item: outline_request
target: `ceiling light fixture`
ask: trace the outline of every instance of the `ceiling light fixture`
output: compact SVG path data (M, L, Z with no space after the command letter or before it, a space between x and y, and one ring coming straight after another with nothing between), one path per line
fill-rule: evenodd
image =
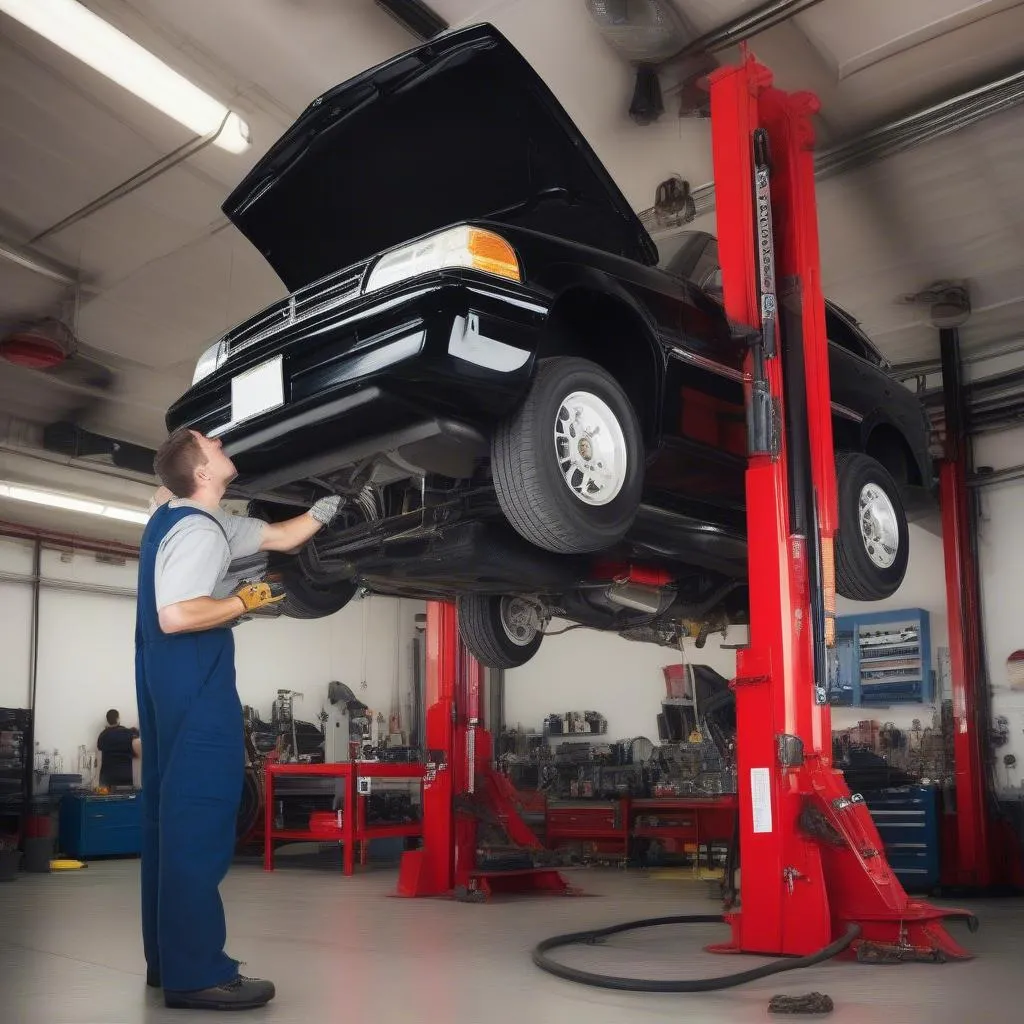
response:
M435 37L448 29L450 25L422 0L375 0L378 6L382 8L418 39L426 41Z
M241 117L213 98L122 32L86 8L77 0L0 0L0 10L201 136L216 134L214 144L232 153L243 153L250 145L249 126Z
M150 515L141 509L106 503L8 482L0 482L0 497L64 510L99 516L144 526L148 521Z

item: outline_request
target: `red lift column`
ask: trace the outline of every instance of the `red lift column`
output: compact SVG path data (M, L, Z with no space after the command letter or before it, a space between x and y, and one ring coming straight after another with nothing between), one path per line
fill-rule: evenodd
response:
M958 329L939 330L945 407L945 456L939 467L941 516L946 582L951 678L953 698L957 836L953 884L976 888L987 887L992 881L992 860L989 847L989 810L985 760L982 750L989 724L983 703L978 579L972 544L970 498L967 485L969 448Z
M836 519L836 491L827 349L819 266L813 160L815 97L773 89L771 73L749 56L739 67L722 69L711 77L711 112L719 243L725 306L730 319L754 331L745 370L751 455L746 478L751 622L750 646L739 653L736 679L741 885L741 907L729 916L734 938L722 951L804 955L830 944L855 924L861 933L852 950L866 960L936 959L967 956L938 922L949 913L909 899L885 859L881 841L863 801L851 795L841 774L832 768L830 711L825 703L827 658L834 628L833 538ZM764 277L770 278L777 260L780 287ZM762 161L770 163L771 176L760 172ZM771 317L762 333L762 309ZM779 316L772 301L780 293Z
M569 893L570 886L556 869L544 867L486 871L477 864L478 827L481 822L497 827L515 849L539 853L543 847L518 813L510 783L492 767L493 741L482 716L482 668L460 641L455 606L440 602L427 603L426 646L426 765L423 788L423 836L421 849L403 854L397 894L406 897L452 895L481 900L496 892Z

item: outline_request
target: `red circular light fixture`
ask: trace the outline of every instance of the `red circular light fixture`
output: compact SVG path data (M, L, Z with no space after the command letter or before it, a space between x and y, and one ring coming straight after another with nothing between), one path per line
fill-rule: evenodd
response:
M0 358L15 365L34 370L48 370L63 363L69 354L68 347L45 320L42 325L23 327L0 339Z

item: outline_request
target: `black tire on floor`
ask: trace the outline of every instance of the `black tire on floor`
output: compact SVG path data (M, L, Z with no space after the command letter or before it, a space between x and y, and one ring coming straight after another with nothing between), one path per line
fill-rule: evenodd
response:
M839 454L836 460L838 499L838 528L835 539L836 592L845 598L861 601L878 601L892 596L903 582L909 561L909 534L907 517L897 485L887 470L876 460L864 454L847 452ZM884 494L893 512L896 539L895 550L889 545L879 545L866 539L862 527L861 497L866 488L875 487Z
M604 550L621 540L631 525L639 507L643 481L645 452L638 418L626 394L611 375L593 362L573 357L559 357L541 361L528 396L519 410L498 427L492 441L492 472L497 499L507 519L519 534L540 548L559 553L580 553ZM604 504L588 504L571 489L560 468L554 432L562 401L578 391L597 397L612 413L623 439L625 470L619 491Z
M464 595L457 600L457 613L460 636L468 651L484 666L497 669L509 669L522 666L536 654L543 640L543 633L539 630L530 635L515 639L503 625L502 612L503 597L490 595Z

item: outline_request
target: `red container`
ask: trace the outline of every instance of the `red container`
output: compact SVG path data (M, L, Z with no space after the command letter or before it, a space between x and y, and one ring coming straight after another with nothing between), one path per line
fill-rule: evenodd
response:
M326 835L339 836L343 831L343 816L341 811L320 811L311 813L309 823L309 831Z
M662 667L666 685L666 697L672 699L677 699L689 696L688 691L685 666L681 664L675 664Z

